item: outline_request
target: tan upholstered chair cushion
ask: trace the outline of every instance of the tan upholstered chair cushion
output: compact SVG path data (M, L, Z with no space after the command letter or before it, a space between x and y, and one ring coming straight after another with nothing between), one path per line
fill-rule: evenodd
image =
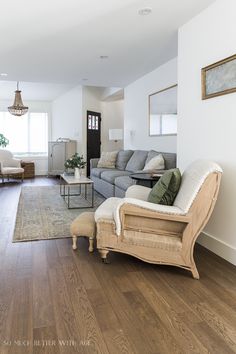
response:
M175 252L181 250L182 246L181 238L177 236L167 236L152 234L147 233L143 232L129 232L125 231L124 234L123 242L134 245L139 246L141 246L153 248L158 248L163 250Z

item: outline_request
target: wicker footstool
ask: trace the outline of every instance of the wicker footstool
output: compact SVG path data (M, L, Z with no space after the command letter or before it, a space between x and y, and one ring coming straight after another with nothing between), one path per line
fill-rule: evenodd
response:
M94 212L84 212L78 216L72 223L70 229L71 234L73 242L73 246L72 247L75 251L77 248L77 237L84 236L89 238L89 252L93 252L94 246L93 246L95 235L96 237L96 225L94 216Z

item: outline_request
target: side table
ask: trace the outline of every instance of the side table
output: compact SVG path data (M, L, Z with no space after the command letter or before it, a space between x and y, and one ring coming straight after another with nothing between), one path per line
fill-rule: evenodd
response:
M163 174L163 172L161 173L157 174L154 176L153 177L151 173L139 173L131 174L130 177L131 178L137 181L137 184L142 184L142 182L147 182L149 184L150 188L154 188L153 187Z
M35 165L33 161L21 161L21 167L24 168L24 178L34 178L35 176Z

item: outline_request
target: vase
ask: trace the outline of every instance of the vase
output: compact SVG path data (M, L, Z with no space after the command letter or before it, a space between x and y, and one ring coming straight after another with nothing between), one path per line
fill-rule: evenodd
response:
M82 175L82 169L77 167L75 169L75 177L76 179L80 179Z
M75 167L75 178L79 179L81 176L81 169L79 167Z

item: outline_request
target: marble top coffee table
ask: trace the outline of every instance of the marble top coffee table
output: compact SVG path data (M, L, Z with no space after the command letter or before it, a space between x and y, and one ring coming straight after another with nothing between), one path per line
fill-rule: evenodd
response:
M64 199L67 205L68 209L76 209L93 208L94 206L94 184L92 180L84 176L77 178L76 179L74 175L68 175L64 173L60 175L60 194ZM77 197L75 196L80 196L78 205L74 206L71 206L71 197ZM88 203L84 204L81 204L81 199L85 200L83 201L88 201L88 195L89 197L89 206ZM75 192L75 188L73 188L73 192L71 187L78 187L78 193ZM91 190L91 196L88 192L88 186Z

